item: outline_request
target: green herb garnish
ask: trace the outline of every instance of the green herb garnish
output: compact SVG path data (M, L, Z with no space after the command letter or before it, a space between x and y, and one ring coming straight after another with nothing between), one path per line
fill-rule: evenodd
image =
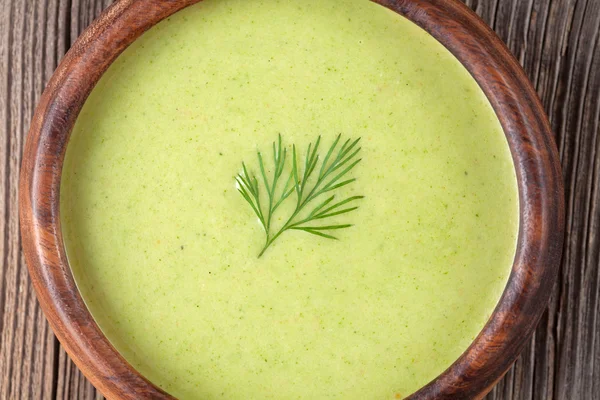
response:
M330 232L351 227L351 224L320 225L315 223L337 216L348 213L357 209L352 203L365 196L352 196L336 202L336 195L324 196L354 182L357 178L343 179L362 160L357 157L361 149L358 145L360 138L353 141L348 139L338 148L341 137L339 134L325 155L317 176L315 171L320 158L318 153L321 137L319 136L314 144L310 143L307 150L302 171L298 164L296 146L292 146L292 167L286 182L280 189L279 184L286 168L287 149L282 146L282 139L280 134L277 143L273 143L273 157L272 180L268 178L262 154L258 150L258 159L261 182L249 171L244 162L242 171L236 178L238 191L252 208L264 229L266 237L266 242L258 257L262 256L269 246L283 233L288 230L298 230L329 239L338 239ZM285 224L277 230L272 228L273 214L290 196L295 192L296 204ZM318 198L324 198L309 213L309 203Z

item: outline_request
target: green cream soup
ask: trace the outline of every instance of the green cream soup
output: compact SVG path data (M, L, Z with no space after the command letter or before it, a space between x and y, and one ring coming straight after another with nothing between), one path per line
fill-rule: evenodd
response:
M518 198L514 166L501 126L484 94L463 66L437 41L403 17L365 0L207 0L177 13L148 31L122 54L101 79L79 115L66 154L61 191L61 221L69 261L82 296L101 329L125 358L147 378L176 397L187 399L393 399L409 396L449 367L467 348L487 322L506 285L515 251L518 226ZM334 164L345 141L360 138L359 142ZM300 211L258 258L259 253L300 207ZM270 202L268 194L277 171L281 175ZM257 150L261 153L267 183L262 175ZM332 165L338 167L319 183L319 179ZM258 198L263 222L254 209ZM267 216L284 194L290 195ZM315 198L305 201L316 184ZM326 159L339 134L339 142Z

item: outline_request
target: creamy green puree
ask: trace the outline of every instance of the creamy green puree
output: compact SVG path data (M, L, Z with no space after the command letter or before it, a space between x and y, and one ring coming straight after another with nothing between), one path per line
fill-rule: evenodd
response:
M506 285L515 251L518 226L518 198L514 165L498 119L477 83L453 56L427 33L393 12L364 0L208 0L183 10L149 30L119 57L95 87L77 120L66 155L61 190L62 229L71 266L85 302L104 333L129 362L153 382L181 399L393 399L407 397L445 370L465 351L489 318ZM236 189L235 177L242 169L242 161L258 174L257 149L263 152L269 175L273 164L271 146L280 133L288 155L286 168L290 169L293 143L303 164L308 144L322 136L321 158L339 133L344 139L361 137L361 161L347 176L358 180L335 191L336 199L361 194L357 209L326 222L354 225L335 231L336 241L299 231L287 231L258 259L266 235L253 211ZM287 205L276 212L273 220L280 225L290 211Z

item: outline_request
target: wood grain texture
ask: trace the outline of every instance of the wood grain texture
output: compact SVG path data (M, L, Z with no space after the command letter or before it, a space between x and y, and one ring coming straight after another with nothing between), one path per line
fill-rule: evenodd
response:
M489 399L594 399L600 397L600 245L597 232L600 227L599 188L600 158L598 154L600 123L600 0L465 0L468 4L492 26L517 57L534 83L550 119L560 150L567 195L567 238L559 283L555 289L550 306L539 326L534 338L514 367L489 396ZM0 268L0 399L94 399L97 395L59 347L40 312L20 255L17 216L17 176L24 134L42 89L62 55L81 31L110 1L75 0L0 0L0 177L0 246L2 257Z

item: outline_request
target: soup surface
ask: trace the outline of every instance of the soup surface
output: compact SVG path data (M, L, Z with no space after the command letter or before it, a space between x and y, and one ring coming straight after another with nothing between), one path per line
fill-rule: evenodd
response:
M92 314L111 342L141 373L173 395L183 399L392 399L406 397L442 372L464 352L488 320L506 285L515 251L518 226L518 198L514 168L503 131L487 99L464 67L432 37L406 19L366 0L208 0L185 9L148 31L118 58L92 92L77 121L67 150L61 189L61 217L65 243L75 279ZM285 158L272 206L283 196L285 183L291 191L269 220L269 236L249 201L256 206L252 191L257 187L265 224L269 207L268 190L275 172L272 146L280 137ZM362 138L345 157L353 157L326 178L332 179L360 160L323 193L306 202L311 189L334 162L345 140ZM313 220L287 228L258 256L299 207L296 223L314 211ZM320 135L313 174L304 180L306 158ZM324 168L323 162L339 134L341 138ZM257 149L262 155L267 184L260 171ZM243 161L247 167L250 189L244 185ZM323 212L348 197L350 202ZM295 148L297 179L292 173Z

